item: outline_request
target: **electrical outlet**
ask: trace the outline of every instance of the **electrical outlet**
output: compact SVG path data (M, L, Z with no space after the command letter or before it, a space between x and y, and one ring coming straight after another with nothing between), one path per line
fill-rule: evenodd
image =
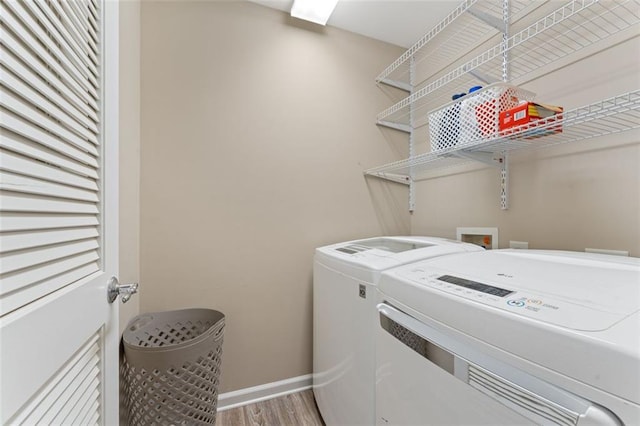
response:
M513 249L527 249L529 248L528 243L529 242L517 241L510 241L509 243L509 247Z

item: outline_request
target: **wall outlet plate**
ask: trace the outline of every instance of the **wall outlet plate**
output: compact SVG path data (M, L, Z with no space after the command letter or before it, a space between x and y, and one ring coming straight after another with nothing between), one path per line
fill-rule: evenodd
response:
M520 241L509 241L509 247L513 249L527 249L530 247L529 246L528 242Z
M625 256L629 256L629 251L617 250L600 249L594 248L585 248L585 252L590 253L606 254L611 255Z
M499 248L498 229L497 227L456 227L457 240L459 241L471 243L481 246L486 249L495 249Z

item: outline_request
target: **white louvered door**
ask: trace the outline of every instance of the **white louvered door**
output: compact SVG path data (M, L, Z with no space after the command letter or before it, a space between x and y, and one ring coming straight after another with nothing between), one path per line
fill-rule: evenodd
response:
M109 278L117 274L117 188L118 4L113 0L0 0L0 424L88 425L118 423L118 303L108 304L106 288Z

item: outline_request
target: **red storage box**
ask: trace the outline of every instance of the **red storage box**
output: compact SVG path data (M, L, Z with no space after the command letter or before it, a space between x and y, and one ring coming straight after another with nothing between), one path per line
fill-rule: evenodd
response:
M530 102L526 102L505 111L500 112L499 119L499 130L502 131L512 128L531 123L530 126L526 127L522 134L525 139L531 139L562 132L562 124L552 125L548 125L552 122L562 120L563 107L549 105ZM543 128L536 128L536 121L544 119L540 124L544 126Z

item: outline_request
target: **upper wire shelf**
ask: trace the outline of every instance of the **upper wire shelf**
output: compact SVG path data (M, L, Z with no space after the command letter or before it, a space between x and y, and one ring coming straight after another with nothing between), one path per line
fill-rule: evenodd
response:
M409 83L409 71L411 59L417 64L427 60L433 75L469 50L470 46L477 46L501 32L500 25L504 25L503 20L503 0L464 0L459 6L415 43L390 65L376 78L376 82L390 84L394 82ZM515 20L527 13L531 8L539 6L527 0L512 0L510 4L510 12Z
M389 122L408 125L413 115L413 126L417 128L426 124L428 112L449 101L451 93L479 84L484 84L477 76L490 76L500 69L504 53L509 54L510 80L516 80L524 77L536 70L633 26L640 22L640 0L599 1L595 0L573 0L509 38L506 43L495 46L462 65L452 70L426 85L379 114L376 119L380 125Z
M504 152L527 149L536 149L632 130L640 127L640 89L631 92L567 111L562 112L562 119L551 117L499 132L488 138L472 141L466 144L420 155L366 170L364 174L402 182L402 176L411 176L413 181L423 179L427 173L477 160L474 155L488 153L487 157ZM532 130L538 132L546 130L552 134L531 139ZM562 133L555 132L561 125Z

